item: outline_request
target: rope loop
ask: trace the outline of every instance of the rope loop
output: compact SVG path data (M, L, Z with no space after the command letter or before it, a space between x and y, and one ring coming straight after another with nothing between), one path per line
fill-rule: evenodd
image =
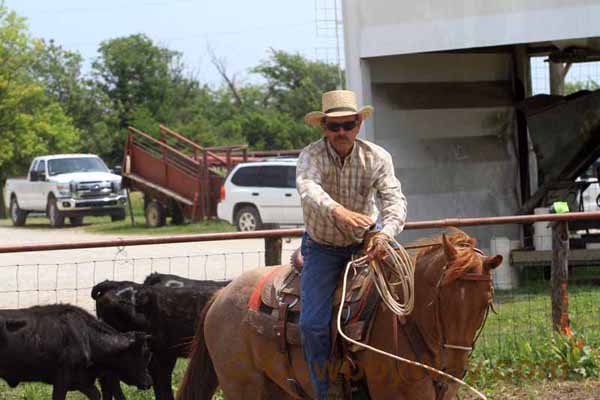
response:
M343 276L342 299L346 298L348 275L350 269L360 266L370 265L370 274L384 304L395 314L399 316L405 316L410 314L414 307L414 273L415 269L414 262L404 248L394 238L388 238L383 245L388 261L387 263L374 259L369 261L367 255L348 262ZM451 380L466 387L482 400L488 400L485 395L462 380L430 366L389 353L364 343L359 342L347 336L342 330L342 317L343 307L339 307L337 318L337 330L344 339L349 342L366 349L427 370ZM388 265L390 270L388 280L383 269L383 265ZM398 281L388 282L395 277Z

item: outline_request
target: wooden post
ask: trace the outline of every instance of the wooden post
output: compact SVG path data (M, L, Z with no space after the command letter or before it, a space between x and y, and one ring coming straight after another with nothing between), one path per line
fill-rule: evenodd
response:
M134 217L131 200L130 197L130 192L128 188L126 190L128 206L130 215L131 223L132 226L135 226L135 222Z
M562 63L557 63L549 62L549 74L550 94L555 95L564 95L564 80L566 73L566 66Z
M559 332L570 335L568 308L568 295L567 291L568 281L568 266L569 240L568 221L559 221L552 223L552 249L553 255L551 269L552 295L552 314L553 328Z
M279 237L275 238L265 238L265 266L272 266L281 265L282 242L282 238Z

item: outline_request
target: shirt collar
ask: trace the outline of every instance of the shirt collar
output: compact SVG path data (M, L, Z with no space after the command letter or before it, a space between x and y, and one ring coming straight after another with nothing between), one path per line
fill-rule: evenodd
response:
M357 145L358 139L356 139L353 145L353 147L350 153L346 158L344 164L342 163L342 159L327 139L328 138L323 138L324 142L325 140L327 150L330 155L334 160L339 167L342 167L345 163L349 163L353 160L354 156L358 151L358 147Z

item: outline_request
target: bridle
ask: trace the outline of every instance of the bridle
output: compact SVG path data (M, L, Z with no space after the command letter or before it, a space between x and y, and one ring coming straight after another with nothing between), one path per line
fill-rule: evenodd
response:
M441 303L441 295L442 283L448 270L448 263L443 268L442 273L436 287L437 292L436 297L437 302L436 317L441 339L440 358L439 368L447 373L445 366L446 351L458 351L470 353L474 350L475 345L481 334L486 324L490 309L493 311L493 290L491 273L486 274L472 273L466 273L456 279L459 281L484 282L489 284L491 296L485 309L484 314L483 321L470 345L456 344L447 342L444 325L442 321L440 307ZM448 383L438 378L432 378L436 389L436 400L442 399L448 388ZM482 250L472 247L473 251L485 257L485 255ZM455 375L461 379L466 375L466 367L459 376Z

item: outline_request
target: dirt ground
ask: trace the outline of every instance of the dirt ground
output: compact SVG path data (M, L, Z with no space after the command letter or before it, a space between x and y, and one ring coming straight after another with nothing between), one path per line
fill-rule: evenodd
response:
M500 383L490 390L484 390L489 400L600 400L600 380L589 380L576 382L575 381L555 382L557 381L528 383L521 386ZM465 400L473 400L479 398L470 394L463 394L459 398Z

